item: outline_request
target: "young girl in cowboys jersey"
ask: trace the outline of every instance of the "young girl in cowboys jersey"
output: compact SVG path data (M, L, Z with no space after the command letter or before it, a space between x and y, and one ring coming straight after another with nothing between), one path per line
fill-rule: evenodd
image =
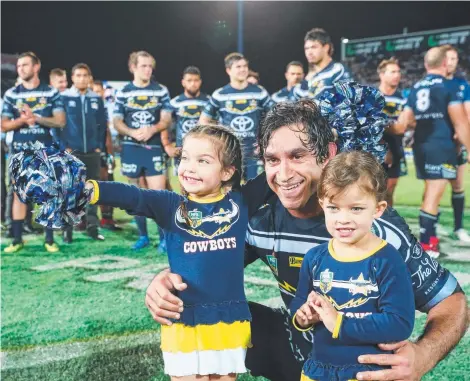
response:
M294 325L299 330L311 330L316 313L323 322L314 328L315 345L303 368L301 380L325 381L330 380L355 380L357 372L380 369L379 366L359 365L356 360L360 355L383 353L376 344L405 340L410 336L414 323L414 302L410 275L402 258L395 248L375 235L371 230L374 219L381 216L387 205L385 199L387 190L385 173L376 159L368 153L358 151L339 154L327 164L320 178L317 194L325 215L326 227L333 238L327 243L319 245L308 251L303 260L296 295L290 306Z
M93 188L91 203L119 207L131 214L153 218L164 231L167 242L170 267L172 271L181 274L188 288L179 293L185 308L171 326L161 326L161 345L166 373L181 380L223 380L235 380L236 374L246 372L245 355L251 339L250 326L251 317L244 292L243 278L244 260L244 243L248 220L248 207L239 191L242 174L242 156L240 142L228 129L219 126L199 125L192 130L184 137L178 170L178 175L184 195L166 191L145 190L132 186L110 182L88 182L86 187Z

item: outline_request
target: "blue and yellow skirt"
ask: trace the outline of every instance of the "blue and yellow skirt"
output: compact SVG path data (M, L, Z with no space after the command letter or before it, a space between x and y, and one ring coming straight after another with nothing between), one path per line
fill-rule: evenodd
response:
M246 349L251 346L251 330L249 321L236 321L232 323L220 322L212 325L203 325L189 326L179 323L174 323L170 326L161 326L161 346L166 374L179 377L191 375L207 375L214 374L221 375L245 373L247 371L245 365Z

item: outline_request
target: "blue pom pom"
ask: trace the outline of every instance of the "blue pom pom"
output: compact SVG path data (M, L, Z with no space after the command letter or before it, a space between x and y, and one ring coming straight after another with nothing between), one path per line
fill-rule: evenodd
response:
M85 212L90 192L85 190L86 172L85 164L69 153L60 150L55 146L46 147L37 141L32 147L12 156L9 167L10 176L14 190L22 202L33 202L40 205L35 221L46 227L54 229L60 229L78 224Z
M331 92L324 91L318 100L321 113L328 121L331 127L335 129L338 135L337 144L340 152L356 150L361 150L369 152L375 156L381 162L383 162L387 151L387 145L382 139L384 130L388 127L390 120L383 111L385 103L384 97L377 89L368 86L364 86L352 81L350 82L340 81L335 84Z

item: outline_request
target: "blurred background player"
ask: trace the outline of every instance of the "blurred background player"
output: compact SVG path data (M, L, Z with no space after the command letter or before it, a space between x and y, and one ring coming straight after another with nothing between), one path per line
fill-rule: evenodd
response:
M292 90L297 84L301 83L304 78L304 71L303 64L298 61L292 61L286 66L285 76L287 83L286 87L283 88L272 95L272 100L276 103L290 101L292 101L291 96Z
M181 82L184 92L172 99L170 103L173 111L173 115L175 123L176 147L182 147L182 141L185 135L196 126L202 112L202 111L209 101L209 96L201 91L202 82L200 70L194 66L188 66L183 72L183 77ZM170 156L174 157L174 151L166 151Z
M100 171L100 181L114 181L114 171L115 167L114 152L114 147L111 134L109 128L109 122L110 116L108 112L108 108L106 107L105 90L102 81L94 79L92 87L93 92L99 95L103 101L106 110L107 124L106 122L105 151L101 152L100 161L101 166ZM113 207L102 205L100 205L101 215L100 227L113 231L119 231L123 229L116 224L113 218Z
M131 53L128 63L130 72L134 75L134 80L121 89L116 95L114 116L114 127L123 136L121 158L121 166L122 174L128 178L130 183L137 186L145 184L150 189L161 190L166 188L166 164L160 134L171 125L171 115L170 96L167 88L161 84L151 80L153 71L155 67L155 60L152 55L144 51ZM134 251L149 246L150 242L148 236L146 218L141 216L136 216L135 218L139 232L139 239L133 246ZM162 232L159 228L161 250L164 251L164 238ZM146 183L140 182L141 177Z
M55 88L60 92L62 92L66 90L68 86L68 84L66 72L64 69L56 68L51 70L49 75L50 85L51 86Z
M259 73L252 70L249 70L249 73L247 78L247 82L250 84L254 85L258 85L260 80L260 77Z
M436 258L440 255L439 248L439 240L436 234L436 226L438 222L439 204L446 186L450 180L455 180L457 176L457 145L454 138L455 133L460 141L468 150L470 146L470 125L463 104L461 96L452 89L445 77L447 73L446 50L437 46L429 50L426 54L424 59L427 75L413 86L403 113L407 125L415 126L413 153L415 163L417 178L425 181L424 195L419 217L420 227L420 243L430 256Z
M470 245L470 236L463 226L463 219L465 204L465 194L464 183L465 165L467 161L468 152L464 146L460 145L457 166L457 179L451 180L452 192L451 202L454 215L454 231L450 238ZM468 119L470 122L470 87L467 81L463 78L456 75L459 59L457 49L450 45L445 45L441 48L445 49L447 61L447 74L446 78L450 81L455 90L461 94Z
M232 129L237 137L242 140L244 167L244 180L252 179L263 171L263 163L256 156L256 139L260 122L263 114L269 110L273 104L268 93L262 86L249 84L247 80L248 74L248 61L241 53L231 53L225 57L224 61L227 74L230 78L230 83L227 85L214 91L199 120L199 124L207 124L217 120L223 125Z
M297 100L301 98L315 98L319 96L321 92L332 88L334 83L340 80L352 80L351 75L342 63L333 61L332 57L334 50L333 44L330 36L323 29L315 28L307 32L304 41L304 47L305 55L308 61L309 69L307 76L300 84L295 86L293 90L293 97Z
M67 118L66 127L59 133L60 147L72 153L86 165L87 179L100 180L100 161L101 153L106 151L105 141L107 126L106 110L101 96L91 90L89 86L91 71L88 65L80 63L73 67L71 73L73 86L62 93ZM86 212L86 232L94 240L103 241L104 237L99 232L99 222L96 205L88 205ZM65 243L72 243L72 228L66 228L63 237Z
M3 101L1 130L4 132L13 131L12 154L17 153L31 147L37 140L47 146L53 144L53 139L49 129L53 128L62 129L65 124L65 114L62 100L57 90L39 80L41 65L39 58L32 52L25 52L20 55L17 62L17 71L21 80L20 84L6 91ZM5 247L5 252L12 253L20 251L24 245L22 237L24 223L27 212L27 206L21 202L15 193L12 205L12 230L13 240L9 247ZM51 253L59 251L59 247L54 243L52 229L46 229L44 248Z
M388 205L393 206L393 197L394 191L398 182L398 178L407 174L407 170L403 144L403 135L406 125L398 120L406 101L398 87L401 79L401 73L399 64L396 59L393 58L380 62L377 70L380 80L379 90L384 95L385 103L384 111L393 121L392 125L384 131L384 139L388 145L388 150L384 166L387 174L387 200Z

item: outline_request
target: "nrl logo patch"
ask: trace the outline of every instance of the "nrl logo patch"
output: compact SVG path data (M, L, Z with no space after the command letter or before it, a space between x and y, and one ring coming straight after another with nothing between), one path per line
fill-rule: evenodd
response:
M327 293L332 289L332 285L334 273L326 269L326 270L320 273L320 282L319 286L321 291L326 294Z
M277 258L273 255L267 255L266 258L269 265L273 272L277 275L278 275L278 271Z
M202 221L202 212L197 210L193 210L188 212L188 216L191 222L191 226L194 228L195 228L201 225Z

